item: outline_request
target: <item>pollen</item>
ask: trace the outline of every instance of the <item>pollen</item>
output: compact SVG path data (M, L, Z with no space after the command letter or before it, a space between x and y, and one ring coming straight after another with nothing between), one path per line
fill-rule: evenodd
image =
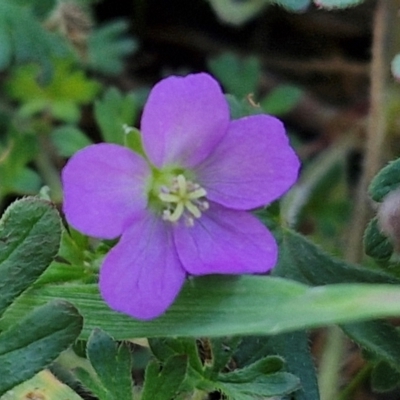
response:
M174 178L170 187L162 187L158 198L164 203L166 203L166 207L163 212L163 219L172 222L176 222L182 218L183 218L187 226L193 226L195 220L201 217L202 213L209 208L209 204L205 199L207 194L206 190L196 183L194 183L187 179L184 175L180 174Z

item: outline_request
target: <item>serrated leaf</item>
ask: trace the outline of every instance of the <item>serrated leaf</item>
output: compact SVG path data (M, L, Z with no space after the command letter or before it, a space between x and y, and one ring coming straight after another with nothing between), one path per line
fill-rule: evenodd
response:
M90 36L88 40L88 66L93 69L99 72L110 75L116 75L122 72L123 66L123 59L137 49L137 42L132 38L127 35L127 33L129 26L126 21L122 20L109 23L106 25L95 30Z
M4 213L0 221L0 316L4 313L5 309L25 290L36 281L49 265L57 253L59 247L61 232L61 225L59 216L55 207L48 202L34 198L24 198L13 203Z
M0 374L2 378L0 382L0 396L18 384L26 381L48 365L64 350L70 346L79 335L83 324L83 319L72 305L63 301L54 301L36 309L0 335Z
M398 330L387 322L381 321L367 321L365 322L354 323L342 325L342 328L347 335L355 341L362 347L372 353L380 359L384 360L390 364L394 368L400 372L400 334Z
M25 7L9 0L0 2L0 22L3 32L8 32L8 35L3 34L2 39L3 43L1 48L6 50L3 54L2 68L10 66L13 61L20 63L30 61L40 62L41 66L41 77L46 79L51 77L51 65L48 60L56 55L60 56L67 54L67 48L64 42L56 35L49 32L44 29L36 18L30 7Z
M146 369L143 391L141 396L141 400L169 400L175 396L184 380L186 376L187 368L187 358L184 356L174 356L168 359L165 364L161 366L157 361L151 361Z
M125 344L118 344L107 334L99 329L95 329L89 338L87 346L87 355L102 385L110 394L109 399L122 400L131 400L133 383L131 377L131 371L132 367L130 350Z
M368 190L370 195L373 200L378 202L382 202L383 198L390 192L400 187L400 158L391 162L378 172L371 182Z

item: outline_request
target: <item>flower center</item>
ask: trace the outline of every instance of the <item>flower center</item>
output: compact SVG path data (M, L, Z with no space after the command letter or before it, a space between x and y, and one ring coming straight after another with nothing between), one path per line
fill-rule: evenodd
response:
M176 222L182 217L183 217L187 226L194 226L194 218L200 218L203 211L207 210L209 207L209 203L205 200L206 192L201 186L186 179L184 175L181 174L173 178L172 183L170 187L162 186L158 195L159 199L167 205L163 212L162 216L165 221Z

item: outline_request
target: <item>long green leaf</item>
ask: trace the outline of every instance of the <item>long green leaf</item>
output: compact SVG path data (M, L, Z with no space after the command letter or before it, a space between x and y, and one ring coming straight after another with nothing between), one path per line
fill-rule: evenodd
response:
M28 309L52 299L61 297L75 304L86 320L82 337L87 338L93 328L98 327L106 331L118 340L139 337L204 336L219 336L247 334L252 335L260 334L264 335L275 334L296 330L322 326L335 323L342 323L400 315L400 285L342 284L310 288L302 284L280 278L261 276L230 277L226 276L208 276L192 279L186 284L175 304L161 317L146 323L112 311L101 299L96 285L47 285L30 291L23 296L9 309L0 323L0 329L5 328L19 319Z

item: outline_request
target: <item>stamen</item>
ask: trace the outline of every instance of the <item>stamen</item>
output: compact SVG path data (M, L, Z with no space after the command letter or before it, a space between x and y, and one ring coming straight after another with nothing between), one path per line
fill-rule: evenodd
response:
M179 195L168 193L159 193L159 197L162 201L170 203L178 203L181 201L181 197L177 196Z
M182 197L186 196L187 194L188 189L186 180L184 176L182 175L178 175L176 179L177 179L177 183L178 187L179 195Z
M209 206L208 202L204 199L207 193L199 184L189 181L182 173L173 179L170 187L162 186L158 195L159 199L166 204L167 208L163 211L162 218L167 221L176 222L182 217L184 218L185 225L189 227L194 225L194 220L201 217L202 212L207 210Z
M169 216L168 220L172 222L177 222L182 215L184 211L184 206L182 202L178 202L176 207L172 214Z
M200 218L201 214L201 213L198 207L191 202L189 201L188 201L184 204L188 211L196 218Z

